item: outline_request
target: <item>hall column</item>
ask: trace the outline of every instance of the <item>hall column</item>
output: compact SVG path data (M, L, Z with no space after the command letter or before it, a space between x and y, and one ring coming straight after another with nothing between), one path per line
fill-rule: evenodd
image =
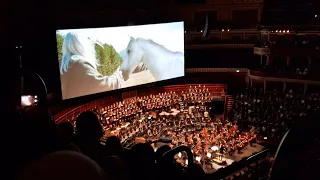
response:
M250 77L248 76L246 76L245 80L246 84L246 88L249 88L250 82Z
M306 94L307 90L308 84L304 84L304 94Z
M289 67L291 63L291 57L290 56L286 56L286 58L287 64L286 62L287 66L288 67Z
M270 62L270 55L266 55L266 66L269 66Z
M265 79L264 81L264 92L266 92L267 85L267 81Z
M308 57L308 69L310 69L311 65L312 59L309 55Z
M287 91L286 90L286 85L287 85L285 81L283 84L283 92Z

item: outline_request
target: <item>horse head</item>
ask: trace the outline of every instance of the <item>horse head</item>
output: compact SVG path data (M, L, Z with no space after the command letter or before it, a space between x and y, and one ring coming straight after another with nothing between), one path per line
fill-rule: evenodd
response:
M129 79L130 76L142 60L143 56L143 54L142 50L139 45L138 40L132 37L130 37L130 40L126 49L126 56L124 60L121 68L123 77L125 81Z

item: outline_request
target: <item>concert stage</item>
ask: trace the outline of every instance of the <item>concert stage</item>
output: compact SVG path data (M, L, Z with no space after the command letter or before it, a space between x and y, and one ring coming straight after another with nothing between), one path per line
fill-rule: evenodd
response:
M254 154L255 153L259 152L265 148L263 146L259 144L253 143L253 145L252 147L248 145L241 151L243 152L239 154L236 152L232 155L234 156L225 155L227 156L223 157L223 161L227 162L226 163L225 165L219 165L218 163L212 162L212 168L214 169L208 169L204 168L204 171L207 173L212 173L216 171L221 168L223 168L230 165L234 162L240 161L242 159L250 156Z
M240 161L241 159L246 158L254 154L255 153L262 151L264 148L262 145L255 143L254 142L252 147L250 146L249 145L244 148L240 154L239 155L236 151L232 156L229 156L227 153L221 160L217 157L212 159L211 163L212 169L203 168L206 173L212 173L218 170L218 169L226 167L230 165L234 162ZM158 142L156 143L155 143L153 147L154 147L155 151L160 147L164 145L170 145L170 143ZM203 167L205 167L204 165Z

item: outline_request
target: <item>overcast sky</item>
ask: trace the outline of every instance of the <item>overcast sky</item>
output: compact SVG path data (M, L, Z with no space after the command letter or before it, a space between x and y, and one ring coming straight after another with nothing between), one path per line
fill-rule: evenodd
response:
M88 37L93 40L97 40L102 43L106 43L112 45L118 53L126 48L131 36L135 38L139 37L147 39L151 39L159 44L164 46L172 51L177 51L184 52L184 27L183 22L177 22L173 23L169 23L148 25L134 26L125 26L119 27L101 28L87 29L65 30L60 30L56 32L60 34L64 35L72 31L78 32L80 34Z

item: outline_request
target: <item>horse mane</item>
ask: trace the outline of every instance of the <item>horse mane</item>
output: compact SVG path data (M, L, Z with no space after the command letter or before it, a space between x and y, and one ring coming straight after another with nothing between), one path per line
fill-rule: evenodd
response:
M169 53L178 54L183 52L176 51L172 51L167 48L166 47L155 42L151 39L136 38L138 39L136 40L140 40L145 41L151 44L160 48Z

